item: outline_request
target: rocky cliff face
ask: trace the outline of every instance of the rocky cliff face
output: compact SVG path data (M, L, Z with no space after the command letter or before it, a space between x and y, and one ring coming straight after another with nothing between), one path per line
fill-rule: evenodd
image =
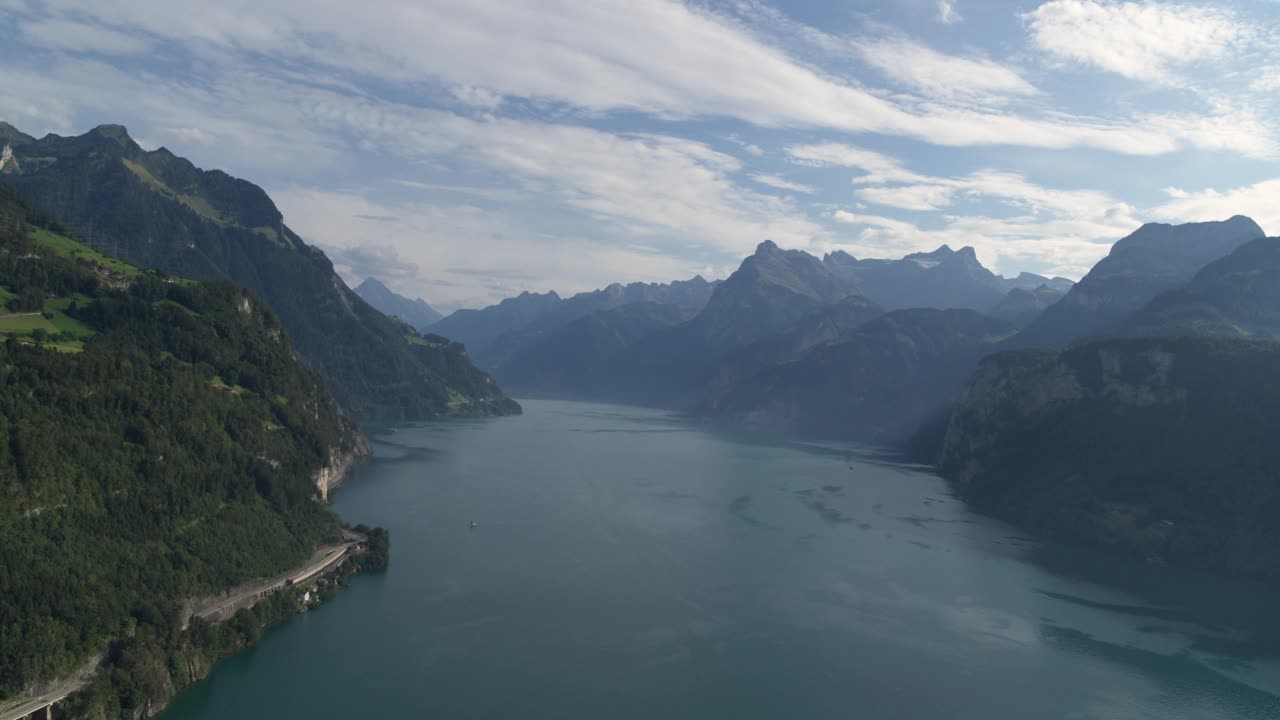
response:
M341 446L331 449L328 462L312 476L320 501L327 502L332 491L340 485L359 462L373 454L372 448L367 437L357 426L343 416L340 420L343 427L342 434L344 440Z
M1186 337L1097 340L1062 351L1014 351L994 355L982 363L955 409L943 441L939 468L967 501L1039 535L1109 548L1154 561L1165 561L1280 582L1280 451L1273 439L1280 430L1280 345L1245 341Z

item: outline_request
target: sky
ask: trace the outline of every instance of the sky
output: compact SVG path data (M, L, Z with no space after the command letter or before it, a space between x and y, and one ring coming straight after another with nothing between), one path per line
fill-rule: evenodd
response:
M724 277L764 239L817 254L842 249L859 257L900 257L906 253L972 245L985 265L1008 276L1027 271L1078 278L1119 239L1147 221L1185 222L1249 214L1273 235L1280 230L1280 2L1184 3L1089 0L706 1L630 0L366 0L333 4L302 0L114 0L107 2L0 0L0 117L32 135L79 134L101 123L123 123L144 148L166 147L205 168L219 168L265 187L296 232L325 251L349 285L374 274L396 290L446 310L483 306L523 291L579 292L618 282Z

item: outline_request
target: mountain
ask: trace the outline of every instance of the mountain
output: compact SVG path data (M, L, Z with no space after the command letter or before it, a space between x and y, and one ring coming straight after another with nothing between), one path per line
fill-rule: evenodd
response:
M820 309L780 332L763 338L731 352L719 361L707 390L708 398L714 398L737 384L769 366L798 360L810 350L824 344L844 340L862 325L885 314L885 309L858 295L853 295Z
M998 304L1009 291L1015 288L1031 289L1044 285L1055 287L1069 286L1071 281L1060 278L1050 280L1027 272L1014 279L1002 278L981 265L972 246L954 250L944 245L932 252L911 254L899 259L857 259L843 251L832 252L823 258L823 264L848 277L860 294L889 310L910 308L967 309L986 312Z
M721 358L735 349L787 329L822 308L854 294L851 279L838 273L813 256L798 250L782 250L772 241L764 241L731 276L716 287L705 307L692 320L645 336L612 361L601 365L593 375L582 380L598 398L657 406L684 407L697 401L711 380Z
M355 290L356 294L384 314L397 317L421 332L442 318L441 314L420 298L411 300L397 294L376 278L368 276Z
M504 299L498 304L481 309L460 309L438 321L431 329L436 332L464 344L472 354L488 345L504 333L525 327L562 301L559 295L552 291L542 294L523 292L518 297Z
M1118 335L1159 336L1192 335L1280 341L1280 238L1262 238L1241 246L1229 255L1206 266L1184 286L1161 295L1139 310L1116 331Z
M883 443L899 443L922 422L948 405L960 392L977 362L995 343L1013 333L1011 325L970 310L913 309L893 311L856 328L844 341L818 346L797 361L768 367L740 382L697 411L699 415L741 426L809 435Z
M0 132L18 163L5 163L0 178L77 230L91 245L143 267L157 268L195 279L226 279L249 286L280 317L302 359L324 377L341 406L357 417L415 418L454 414L479 415L517 412L519 407L502 393L492 379L472 366L459 344L425 340L378 311L345 286L322 251L306 244L284 224L281 213L261 188L217 170L205 171L163 148L144 152L119 125L103 125L78 137L49 136L36 140L0 123Z
M1102 260L1056 304L1049 308L1010 342L1014 347L1060 347L1078 338L1110 333L1136 311L1159 295L1186 283L1205 265L1228 254L1245 243L1264 237L1264 233L1254 221L1241 215L1225 221L1192 223L1175 226L1150 222L1115 244L1106 258Z
M1033 290L1044 288L1064 294L1070 290L1076 283L1072 280L1061 277L1047 278L1038 274L1027 272L1023 272L1014 278L998 278L999 284L1002 290L1011 291L1016 289Z
M339 520L320 502L353 462L369 452L367 441L339 410L320 376L298 361L281 322L253 292L224 281L190 281L139 269L77 242L61 224L26 204L8 186L0 185L0 354L0 633L0 702L100 660L93 686L71 717L133 717L146 706L156 711L178 690L206 675L212 662L252 642L265 623L297 610L286 593L225 625L183 632L182 611L185 599L218 595L239 584L299 566L322 544L338 542Z
M646 302L637 302L606 310L595 311L549 331L521 345L495 372L497 378L506 386L519 393L566 396L590 396L593 392L584 382L638 340L662 329L674 326L689 319L689 311L675 305Z
M998 353L983 362L959 402L946 433L939 468L968 502L1043 537L1092 544L1155 562L1168 562L1275 582L1280 579L1280 448L1275 439L1280 431L1280 344L1213 338L1100 338L1061 351L1027 350Z
M553 292L542 295L524 294L483 309L457 311L443 326L443 331L467 343L471 356L480 366L493 371L501 367L514 355L521 354L526 348L542 342L547 334L592 313L639 303L648 303L673 306L692 316L705 305L718 282L709 282L699 276L686 281L676 281L666 284L637 282L624 285L616 283L594 291L584 292L562 299Z
M1067 291L1043 284L1037 287L1029 289L1020 287L1015 287L1009 291L1005 298L988 311L989 315L1006 321L1018 328L1024 328L1035 320L1049 307L1061 300Z
M753 254L743 261L738 269L715 290L704 309L693 322L702 335L708 347L729 350L786 328L822 307L856 294L857 284L852 278L803 251L781 249L771 241L763 241Z

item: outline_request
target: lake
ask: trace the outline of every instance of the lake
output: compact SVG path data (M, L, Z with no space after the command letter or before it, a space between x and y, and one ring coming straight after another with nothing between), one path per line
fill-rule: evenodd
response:
M337 492L333 506L346 520L388 527L392 538L392 565L383 573L360 575L333 602L271 630L258 647L225 662L205 681L179 698L163 720L411 718L628 718L1089 719L1280 718L1280 596L1256 587L1034 542L1012 527L969 512L936 475L850 447L771 442L712 431L658 411L581 403L526 400L524 417L370 427L377 455Z

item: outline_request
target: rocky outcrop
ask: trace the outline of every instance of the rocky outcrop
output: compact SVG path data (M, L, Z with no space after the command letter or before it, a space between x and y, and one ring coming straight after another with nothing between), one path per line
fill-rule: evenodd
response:
M335 448L330 451L329 461L312 476L321 502L327 502L331 493L340 485L359 462L372 455L372 448L366 435L351 422L343 418L344 434L347 440L342 448Z

